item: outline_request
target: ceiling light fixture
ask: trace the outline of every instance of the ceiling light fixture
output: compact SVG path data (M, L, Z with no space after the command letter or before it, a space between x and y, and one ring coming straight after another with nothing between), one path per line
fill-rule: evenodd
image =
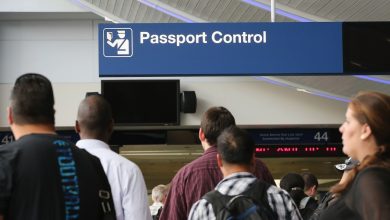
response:
M311 94L325 98L334 100L339 101L346 102L344 103L349 103L350 101L350 99L339 97L327 94L320 92L312 92L314 91L310 92L310 94Z
M275 13L277 13L277 14L291 19L296 21L305 22L312 22L313 20L305 18L301 16L295 15L297 14L290 13L284 10L279 9L275 9ZM271 10L271 6L257 1L255 0L240 0L242 1L253 6L257 7L270 12Z
M305 89L299 88L295 89L300 92L303 92L311 94L311 92Z
M353 75L354 77L367 80L375 82L384 84L389 85L390 85L390 80L387 80L375 77L364 75Z

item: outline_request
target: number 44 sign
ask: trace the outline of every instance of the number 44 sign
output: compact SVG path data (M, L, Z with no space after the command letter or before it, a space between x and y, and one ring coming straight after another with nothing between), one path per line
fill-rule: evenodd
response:
M328 141L328 133L326 132L320 133L322 132L316 132L316 134L314 136L314 140L321 141Z

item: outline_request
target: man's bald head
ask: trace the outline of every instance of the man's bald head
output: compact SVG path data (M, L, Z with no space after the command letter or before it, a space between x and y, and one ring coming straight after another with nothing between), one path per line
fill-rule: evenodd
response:
M102 96L98 95L92 95L87 97L81 102L79 106L77 120L76 125L76 129L80 134L81 139L88 139L86 138L94 139L98 139L107 142L112 132L113 124L112 113L110 105Z

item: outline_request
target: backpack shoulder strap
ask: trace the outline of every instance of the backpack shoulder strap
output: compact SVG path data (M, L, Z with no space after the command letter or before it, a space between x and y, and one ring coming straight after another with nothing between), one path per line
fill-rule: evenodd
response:
M268 183L257 180L256 181L242 194L252 197L254 197L257 201L260 197L261 199L265 197L266 197L266 192L269 187L269 185ZM255 197L252 195L256 195Z
M266 182L260 180L256 180L250 188L243 193L243 194L252 198L266 214L269 218L270 219L276 219L278 218L275 212L271 207L269 203L267 195L267 191L270 186L270 184Z
M214 190L205 194L202 198L203 199L207 200L212 206L214 213L217 216L218 213L225 207L229 200L230 200L231 196L224 195L219 192L220 191Z

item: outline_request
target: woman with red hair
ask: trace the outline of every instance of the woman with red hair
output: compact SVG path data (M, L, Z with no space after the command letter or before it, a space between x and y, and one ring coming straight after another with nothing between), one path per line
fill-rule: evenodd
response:
M369 220L390 219L390 96L376 92L363 92L354 97L349 104L346 114L346 120L339 129L342 134L343 148L343 152L351 158L359 161L360 164L347 173L346 180L332 187L330 191L340 198L335 203L327 208L321 216L321 219L340 219L347 220L352 219L356 220L361 219Z

